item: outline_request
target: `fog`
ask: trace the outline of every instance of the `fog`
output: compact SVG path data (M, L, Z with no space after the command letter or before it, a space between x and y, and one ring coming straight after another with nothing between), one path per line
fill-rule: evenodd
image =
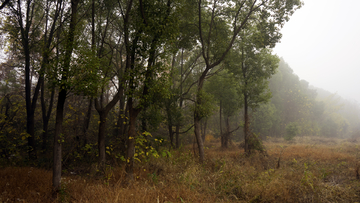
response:
M280 43L275 47L274 52L285 60L299 77L307 81L312 85L330 91L350 100L360 102L360 93L358 89L360 86L360 14L359 10L360 6L360 0L303 0L304 6L294 14L286 24L282 30L283 37Z

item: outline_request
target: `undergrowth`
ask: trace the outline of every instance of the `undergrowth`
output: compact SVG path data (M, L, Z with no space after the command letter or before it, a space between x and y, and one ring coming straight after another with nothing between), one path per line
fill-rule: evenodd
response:
M229 150L221 150L217 144L209 145L205 148L206 160L203 164L199 164L190 147L171 151L171 156L162 156L157 159L152 159L145 163L137 163L134 174L135 180L129 184L126 180L126 175L122 167L109 168L108 172L101 177L89 174L64 174L62 180L62 189L55 200L51 199L51 171L26 167L17 168L11 167L0 169L0 202L323 202L360 202L360 182L356 179L357 162L360 155L359 143L352 143L336 139L302 138L295 138L291 143L282 141L270 140L264 142L268 153L267 158L260 154L254 154L249 157L244 156L243 150L234 145ZM280 162L278 168L278 161L282 149Z

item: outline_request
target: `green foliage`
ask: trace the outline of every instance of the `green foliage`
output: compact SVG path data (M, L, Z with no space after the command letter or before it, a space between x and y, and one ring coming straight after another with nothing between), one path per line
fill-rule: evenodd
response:
M213 111L215 108L213 100L213 95L212 95L208 93L203 90L200 90L198 94L198 100L202 102L195 102L195 109L194 109L200 118L208 118L213 112Z
M26 123L26 113L22 97L19 95L6 95L0 99L0 160L5 161L7 160L8 164L12 164L15 165L22 162L22 158L25 157L25 153L27 153L27 150L32 150L27 148L27 139L29 136L26 132L24 126ZM25 151L22 149L26 149Z
M257 134L253 133L249 138L248 140L249 144L250 146L251 144L251 149L254 150L261 152L265 152L265 149L263 144L262 141Z
M264 136L267 135L273 126L276 125L279 119L278 117L277 110L273 103L264 103L266 104L261 104L258 109L253 110L252 115L252 126L251 124L252 131Z
M296 122L293 122L289 123L286 127L286 136L283 138L286 140L292 140L299 132L298 123Z
M312 190L316 189L314 187L314 180L315 176L313 174L309 169L309 167L307 163L305 161L304 166L304 171L303 176L301 180L301 183L306 186L309 186Z
M138 162L148 162L152 157L154 158L158 158L161 156L165 157L166 156L171 157L171 153L168 150L164 149L160 149L160 147L165 140L164 139L160 139L154 138L156 139L151 139L152 135L148 132L143 132L142 134L138 134L135 138L128 138L131 139L135 139L135 150L134 159ZM120 156L119 158L123 160L124 160L124 156Z
M243 99L241 94L237 91L240 87L239 88L239 83L234 75L235 74L230 73L226 70L225 70L220 73L221 74L216 75L209 79L205 86L205 91L213 95L215 100L219 103L221 103L221 105L224 115L228 116L232 116L233 115L241 108Z
M73 76L71 79L71 87L73 87L74 92L81 95L97 96L97 89L107 86L111 79L101 73L106 72L105 68L101 65L107 62L103 59L99 59L89 47L84 48L79 48L78 50L74 50L79 57L76 60L76 65L72 68L73 72ZM102 69L99 68L102 67Z

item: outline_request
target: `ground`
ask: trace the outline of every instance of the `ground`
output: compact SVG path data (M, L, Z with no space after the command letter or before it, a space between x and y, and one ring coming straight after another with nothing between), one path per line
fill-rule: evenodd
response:
M4 167L0 169L0 202L142 202L356 202L360 202L360 183L358 179L360 151L358 140L301 137L289 142L279 139L269 139L264 142L268 155L256 154L246 157L236 142L229 150L221 150L218 143L214 141L206 143L206 161L202 164L198 163L191 146L172 151L170 155L151 160L146 163L137 163L135 174L137 179L132 182L126 181L125 173L122 167L108 167L104 174L100 176L89 173L74 174L69 171L64 173L62 181L62 188L56 200L51 198L51 171L36 168L24 167Z

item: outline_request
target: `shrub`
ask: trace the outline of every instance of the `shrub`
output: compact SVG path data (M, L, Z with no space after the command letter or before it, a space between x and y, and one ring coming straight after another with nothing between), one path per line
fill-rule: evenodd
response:
M293 122L289 123L286 127L286 134L284 138L286 140L291 140L297 135L299 131L298 124L296 122Z

